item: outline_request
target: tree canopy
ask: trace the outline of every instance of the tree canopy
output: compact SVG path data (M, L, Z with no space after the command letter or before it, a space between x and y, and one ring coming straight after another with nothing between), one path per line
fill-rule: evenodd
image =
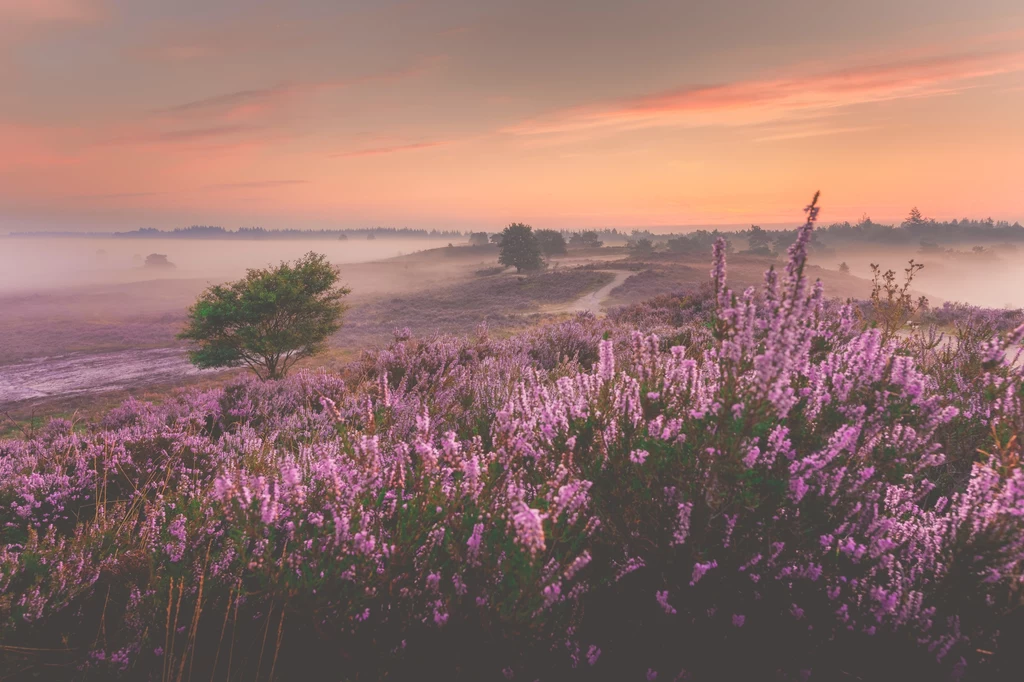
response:
M638 255L645 255L653 253L654 249L654 243L650 238L644 237L638 237L627 242L627 249Z
M512 223L502 231L500 244L499 263L506 266L514 266L519 273L525 270L537 270L542 266L541 249L538 240L531 227L522 223Z
M599 238L599 234L595 231L574 232L570 238L570 245L591 248L597 248L602 246L603 242ZM617 230L612 230L611 233L617 233Z
M245 278L231 283L209 287L189 309L187 326L177 337L194 342L194 348L188 352L191 362L201 368L246 366L263 379L281 379L299 359L317 354L324 349L326 339L340 328L344 307L342 300L350 290L338 285L339 273L323 255L310 252L293 263L283 262L275 267L248 270Z
M749 231L748 238L748 246L750 250L762 248L770 249L772 241L772 236L767 231L756 225L752 225Z
M567 246L566 241L561 232L555 230L545 229L539 229L534 232L542 252L546 256L563 255L567 253Z

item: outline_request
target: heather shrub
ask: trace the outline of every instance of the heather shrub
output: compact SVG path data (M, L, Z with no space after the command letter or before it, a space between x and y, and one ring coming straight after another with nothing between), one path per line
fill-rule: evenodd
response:
M974 325L947 341L928 331L904 340L864 326L851 306L828 301L803 272L817 210L813 202L781 272L768 271L761 291L728 289L724 241L716 241L710 289L695 296L626 309L602 321L586 315L503 339L489 336L415 338L401 331L390 345L367 353L345 375L304 372L274 383L248 378L214 391L184 393L158 406L131 400L85 431L57 421L32 439L0 441L0 670L44 671L52 678L213 679L549 679L997 679L1019 672L1024 486L1019 465L1022 383L1015 355L1024 327L995 338Z

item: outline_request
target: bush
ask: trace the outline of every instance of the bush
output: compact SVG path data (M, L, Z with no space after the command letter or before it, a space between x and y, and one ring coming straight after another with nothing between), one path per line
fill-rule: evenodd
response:
M283 262L274 269L250 269L243 280L208 288L190 308L188 325L177 337L194 343L188 358L201 368L246 366L261 378L274 379L284 377L297 360L320 353L328 337L339 329L344 308L341 299L349 293L349 289L338 286L339 272L322 255L311 252L293 264Z

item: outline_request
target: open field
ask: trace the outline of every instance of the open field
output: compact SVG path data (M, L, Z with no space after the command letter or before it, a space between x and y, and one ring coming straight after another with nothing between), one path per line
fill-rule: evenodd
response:
M659 252L640 256L622 247L574 249L566 256L552 259L547 271L521 275L495 269L496 247L439 247L379 261L341 264L343 279L351 289L344 326L330 341L331 350L324 356L303 361L302 366L338 369L364 349L388 342L395 330L407 328L419 337L436 332L467 334L484 322L496 334L527 328L545 317L590 312L639 303L660 295L692 292L708 280L709 256ZM196 380L197 372L184 358L184 346L174 338L184 322L187 307L215 278L169 277L136 282L74 285L56 289L10 292L0 297L0 406L17 419L54 411L67 414L92 408L97 393L112 398ZM848 259L855 275L839 273L831 256L807 264L807 275L823 280L829 293L841 299L868 297L867 264L872 258L898 270L913 251L889 253L851 252ZM931 256L914 292L927 294L934 305L944 300L932 288L952 295L951 275L964 280L972 263ZM777 258L733 254L728 274L739 289L760 285L765 268L782 263ZM224 372L202 372L203 381L216 383ZM994 268L997 277L1007 276L1004 264Z
M55 409L63 413L89 408L94 393L124 396L131 392L189 380L196 372L184 357L184 345L174 338L184 322L186 309L204 288L217 279L168 278L129 283L70 286L55 290L9 293L0 297L0 408L19 418ZM351 289L344 328L331 340L332 351L326 356L308 360L302 364L337 366L336 358L350 358L364 348L387 341L396 328L408 328L419 335L437 332L468 333L484 321L495 330L512 330L533 324L546 306L570 303L603 287L613 279L611 274L561 266L536 274L518 276L513 273L477 274L493 267L497 251L494 247L444 247L376 262L342 265L342 278ZM568 260L574 266L594 260L578 253ZM221 372L202 372L209 382Z

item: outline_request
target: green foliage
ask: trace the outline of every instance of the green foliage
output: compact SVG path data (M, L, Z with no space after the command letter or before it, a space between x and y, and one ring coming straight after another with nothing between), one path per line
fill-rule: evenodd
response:
M542 253L546 256L563 255L567 253L567 244L561 232L554 230L543 229L535 231L535 235L540 246Z
M584 231L571 234L570 245L587 248L600 248L604 243L600 240L597 231Z
M748 245L751 250L761 248L770 249L772 242L772 236L758 225L752 225L749 231L748 238Z
M640 255L647 255L654 252L654 245L651 239L644 237L639 237L633 240L632 240L627 243L627 248L635 254Z
M195 346L189 353L190 360L200 368L247 366L262 379L280 379L300 359L321 352L328 337L340 328L344 306L340 300L350 292L347 288L338 286L339 273L323 255L310 252L292 264L285 262L274 268L248 270L246 277L238 281L209 287L190 308L188 325L177 337L194 342Z
M524 270L538 270L542 265L541 250L539 242L531 227L522 223L511 223L501 234L500 250L498 262L503 265L515 267L518 273Z

